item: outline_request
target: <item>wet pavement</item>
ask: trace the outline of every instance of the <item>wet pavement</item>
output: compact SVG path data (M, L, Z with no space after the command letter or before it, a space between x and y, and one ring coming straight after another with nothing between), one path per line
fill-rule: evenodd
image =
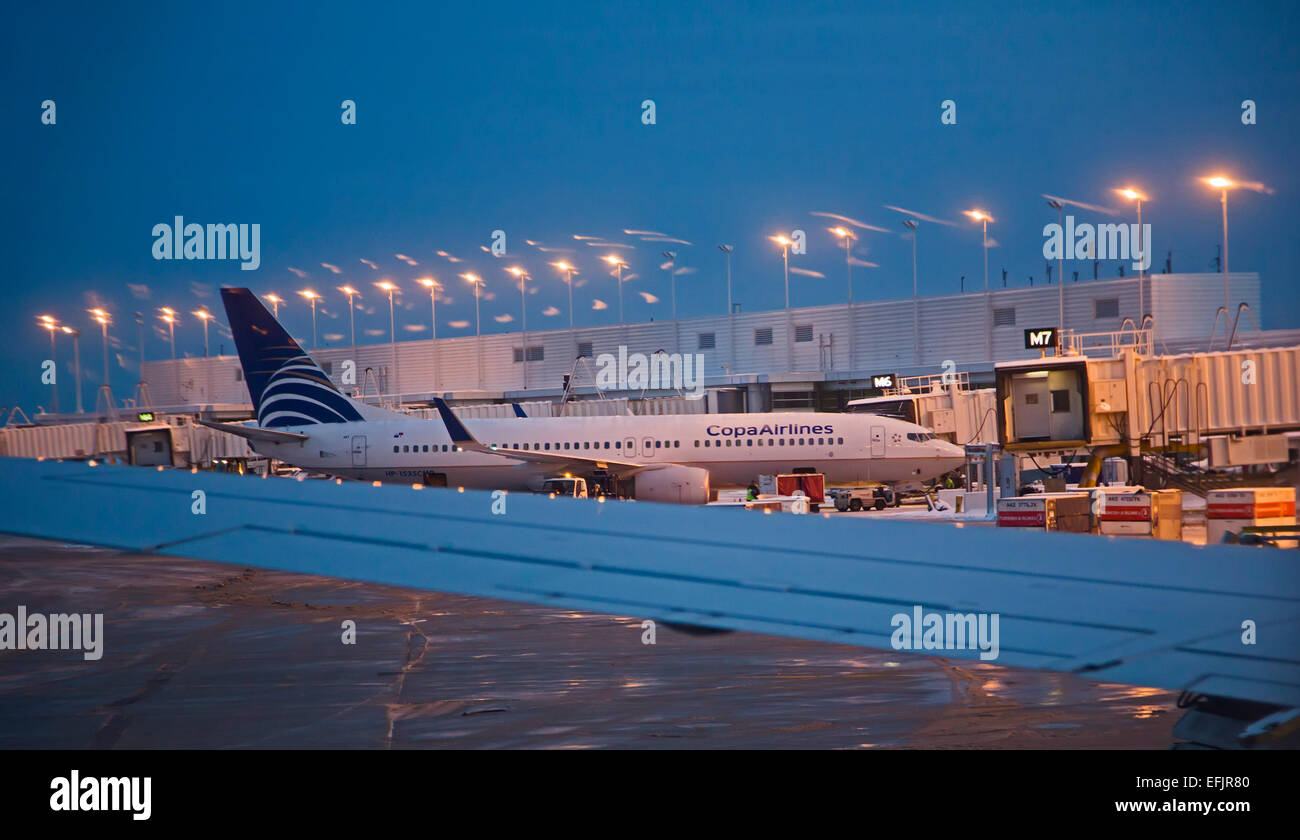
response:
M87 662L79 651L0 650L0 747L59 748L819 748L1169 748L1178 712L1169 691L1088 682L1073 676L743 633L695 636L657 624L654 645L643 644L642 618L610 616L0 536L0 611L104 613L104 656ZM344 621L356 622L355 644L343 644Z

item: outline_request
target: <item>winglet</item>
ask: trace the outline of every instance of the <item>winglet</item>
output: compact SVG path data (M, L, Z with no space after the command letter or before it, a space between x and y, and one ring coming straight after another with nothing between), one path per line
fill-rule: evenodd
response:
M459 445L480 445L477 441L442 398L434 397L432 401L437 409L446 427L453 442Z
M518 403L512 403L514 413L517 418L527 418L526 414L522 408Z

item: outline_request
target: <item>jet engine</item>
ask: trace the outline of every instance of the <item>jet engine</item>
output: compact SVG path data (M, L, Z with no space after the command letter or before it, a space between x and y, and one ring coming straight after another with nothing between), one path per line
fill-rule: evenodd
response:
M666 503L702 505L708 503L710 497L709 472L701 468L671 465L638 471L635 475L634 496L637 500Z

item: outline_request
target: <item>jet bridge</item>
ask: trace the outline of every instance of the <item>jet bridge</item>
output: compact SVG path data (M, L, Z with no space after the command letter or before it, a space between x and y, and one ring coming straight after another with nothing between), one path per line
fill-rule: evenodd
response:
M1102 351L1093 356L1075 340L1064 354L995 365L998 439L1005 450L1039 458L1089 451L1095 461L1106 455L1125 455L1131 460L1154 454L1172 461L1201 463L1211 468L1289 462L1288 435L1300 431L1300 346L1161 355L1151 352L1150 330L1128 331L1096 344Z

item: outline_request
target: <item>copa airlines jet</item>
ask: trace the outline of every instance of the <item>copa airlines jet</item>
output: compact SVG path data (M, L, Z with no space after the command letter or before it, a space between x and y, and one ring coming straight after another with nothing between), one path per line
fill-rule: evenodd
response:
M488 489L537 490L546 478L567 472L577 475L607 474L632 487L632 496L642 500L701 504L708 501L712 486L744 486L761 474L809 471L825 473L828 483L915 483L942 475L964 463L964 450L937 438L920 426L896 419L864 414L799 413L482 419L462 422L442 400L434 400L443 422L429 421L367 404L344 396L248 289L221 290L257 419L257 426L205 423L246 438L257 453L312 471L348 478Z

